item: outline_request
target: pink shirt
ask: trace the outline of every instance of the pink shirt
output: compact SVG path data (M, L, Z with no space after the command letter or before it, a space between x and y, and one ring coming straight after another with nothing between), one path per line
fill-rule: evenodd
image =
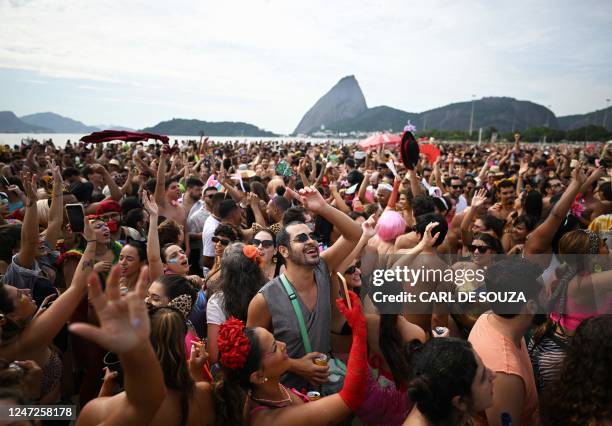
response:
M538 395L532 367L524 339L523 337L519 348L508 338L497 330L494 326L492 313L485 313L479 317L471 331L468 339L482 360L485 366L498 373L512 374L520 377L523 382L525 394L520 421L520 425L539 425ZM479 416L476 420L477 425L487 425L486 416Z

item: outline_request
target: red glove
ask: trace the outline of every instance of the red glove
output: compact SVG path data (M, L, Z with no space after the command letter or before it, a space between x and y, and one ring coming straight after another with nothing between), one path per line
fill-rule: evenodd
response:
M355 411L360 407L364 400L366 395L366 387L369 371L367 359L367 341L366 322L363 314L359 297L353 291L348 292L351 301L352 309L349 310L344 299L340 298L335 301L339 310L346 319L352 329L353 337L351 349L349 356L343 387L339 394L342 399L351 410Z

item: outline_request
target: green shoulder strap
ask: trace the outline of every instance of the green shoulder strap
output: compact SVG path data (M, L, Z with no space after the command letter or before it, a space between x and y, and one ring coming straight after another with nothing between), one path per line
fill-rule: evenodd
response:
M295 312L297 318L304 347L306 354L311 353L312 349L301 308L297 299L297 296L292 286L284 274L280 274L279 277L287 293L292 305Z

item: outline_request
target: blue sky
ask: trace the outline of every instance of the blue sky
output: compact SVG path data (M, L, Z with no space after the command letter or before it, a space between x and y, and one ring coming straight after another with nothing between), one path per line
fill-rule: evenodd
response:
M306 110L344 75L356 75L369 106L388 105L415 113L450 103L485 96L509 96L550 106L557 115L581 113L603 108L612 96L612 1L458 1L440 0L322 1L258 0L239 1L133 0L0 0L0 110L11 110L20 115L51 110L89 124L109 123L139 128L175 117L220 121L245 121L276 132L292 132Z

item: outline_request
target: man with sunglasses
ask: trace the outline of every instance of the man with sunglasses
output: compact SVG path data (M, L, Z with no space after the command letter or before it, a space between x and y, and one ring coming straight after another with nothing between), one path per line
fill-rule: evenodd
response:
M199 198L192 206L189 211L186 222L188 236L190 241L190 249L189 261L192 268L198 268L198 271L190 271L194 273L199 273L199 267L201 267L202 247L202 234L205 222L212 212L212 196L218 192L217 188L213 186L205 188L202 193L202 186L199 186L199 192L193 190L192 197L197 193ZM197 180L195 188L198 188L197 183L202 181Z
M467 200L463 194L464 190L464 184L462 180L459 176L452 176L450 179L450 187L449 192L450 196L454 199L456 203L455 214L459 214L468 207Z
M306 187L297 196L298 200L311 212L328 220L342 235L335 244L320 254L316 236L305 223L297 221L287 223L276 236L278 249L286 264L286 272L267 283L253 299L249 305L247 327L263 327L273 332L276 339L287 343L287 352L291 360L291 366L287 375L283 380L283 384L300 389L314 390L316 386L328 382L328 367L315 364L313 359L330 351L332 303L338 295L333 293L329 271L337 269L341 261L347 257L359 240L361 233L361 227L348 216L328 204L314 187ZM301 334L298 318L283 282L284 277L297 298L313 352L306 353Z

